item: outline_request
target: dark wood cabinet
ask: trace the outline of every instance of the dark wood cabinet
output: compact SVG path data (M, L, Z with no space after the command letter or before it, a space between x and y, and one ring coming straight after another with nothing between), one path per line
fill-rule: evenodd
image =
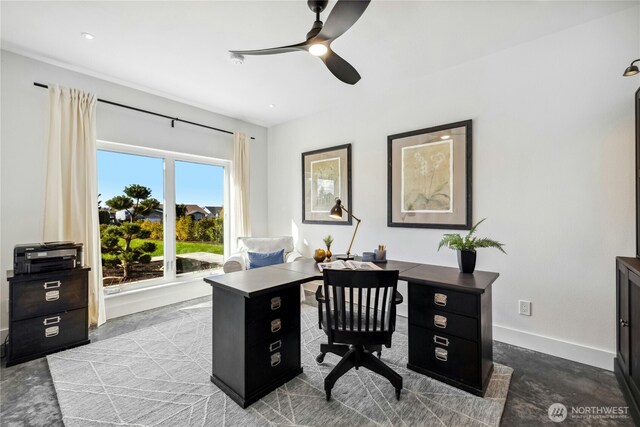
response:
M58 351L89 343L88 334L88 268L80 268L33 274L15 275L8 273L9 289L9 333L7 349L7 367L40 357Z
M616 318L617 332L616 357L614 363L614 370L619 383L629 405L630 412L636 423L640 424L640 298L640 259L619 257L617 261L617 275L616 286L617 314Z
M300 320L300 292L298 274L282 270L268 270L264 268L204 279L212 285L213 295L213 348L211 381L242 407L245 408L262 397L301 373ZM268 273L275 273L273 279L282 278L284 286L278 286L253 293L251 289L231 288L227 286L236 276L255 275L257 280L254 286L259 286L269 280ZM253 273L259 269L262 276ZM287 283L293 277L294 283Z
M408 281L409 301L409 355L408 368L477 395L484 396L493 368L492 316L491 285L499 275L495 273L479 272L472 274L462 274L453 269L447 273L446 267L423 266L414 268L403 274L403 278ZM441 279L442 271L449 277L446 287Z

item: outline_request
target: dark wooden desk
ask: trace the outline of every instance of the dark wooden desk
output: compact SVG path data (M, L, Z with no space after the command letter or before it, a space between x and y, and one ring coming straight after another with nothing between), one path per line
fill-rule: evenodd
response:
M323 280L314 260L306 259L288 263L204 278L213 288L213 369L211 380L232 399L244 408L301 373L300 354L300 320L299 285L314 280ZM473 274L463 274L454 268L390 260L385 264L378 265L385 270L399 270L399 279L407 281L409 290L409 368L478 395L484 395L493 366L492 358L491 285L499 277L497 273L477 271Z

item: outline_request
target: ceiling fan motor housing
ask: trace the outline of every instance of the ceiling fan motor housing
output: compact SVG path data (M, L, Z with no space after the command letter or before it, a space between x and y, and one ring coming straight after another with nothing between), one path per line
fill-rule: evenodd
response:
M328 3L328 0L308 0L307 2L309 7L311 11L317 14L321 13L326 7Z

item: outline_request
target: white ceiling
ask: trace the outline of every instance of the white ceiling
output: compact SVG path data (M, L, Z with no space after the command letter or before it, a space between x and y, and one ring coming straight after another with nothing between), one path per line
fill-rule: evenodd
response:
M247 57L240 67L229 62L227 50L257 49L302 42L315 19L304 1L291 1L175 1L171 2L21 1L0 2L2 48L53 61L139 87L213 111L258 124L270 126L327 109L350 98L393 89L394 85L516 45L639 4L635 2L553 1L511 2L393 1L373 0L361 19L331 47L352 64L363 77L354 87L335 79L319 60L303 52L269 56ZM82 31L92 33L97 37L90 42L79 36ZM325 20L329 12L325 10L321 19Z

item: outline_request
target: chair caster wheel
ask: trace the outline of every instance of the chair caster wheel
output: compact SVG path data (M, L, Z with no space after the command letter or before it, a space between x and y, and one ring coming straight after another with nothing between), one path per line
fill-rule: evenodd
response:
M323 363L325 357L325 353L323 353L319 354L316 358L316 362L319 363Z
M396 397L398 401L400 399L401 389L396 389Z
M331 399L331 391L326 391L326 401L330 401Z

